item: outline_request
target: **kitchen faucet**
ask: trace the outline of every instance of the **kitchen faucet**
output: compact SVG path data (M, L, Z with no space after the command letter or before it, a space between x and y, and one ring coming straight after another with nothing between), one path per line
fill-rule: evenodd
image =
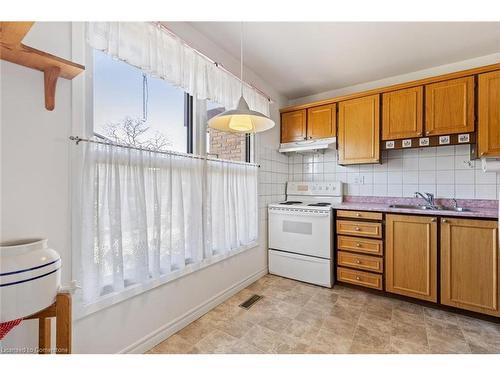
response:
M423 194L419 192L415 192L414 195L415 199L416 198L420 197L425 200L426 204L427 207L435 209L438 207L435 204L434 195L431 193L425 193Z

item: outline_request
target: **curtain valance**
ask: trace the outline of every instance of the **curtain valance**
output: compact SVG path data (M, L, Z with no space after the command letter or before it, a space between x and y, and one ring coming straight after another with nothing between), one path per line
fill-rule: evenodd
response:
M241 89L239 80L187 45L179 38L165 31L160 25L147 22L87 22L87 41L90 46L128 63L148 73L161 78L176 86L181 88L198 99L214 101L228 109L235 107L240 95ZM256 90L244 84L243 94L251 109L269 115L269 100Z

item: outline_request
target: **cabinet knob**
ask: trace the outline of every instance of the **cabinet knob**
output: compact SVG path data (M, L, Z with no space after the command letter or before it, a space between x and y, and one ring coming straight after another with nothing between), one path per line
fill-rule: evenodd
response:
M356 247L361 247L361 244L360 243L356 243Z
M356 264L361 264L361 261L357 259L356 262Z
M432 222L436 222L436 218L432 218L431 221Z
M420 132L416 134L419 136L422 136L422 132Z
M358 231L361 229L359 227L355 227L355 230Z
M360 213L356 213L357 218L358 217L361 217L361 214Z
M447 222L447 219L442 219L442 222L445 223Z
M360 281L360 277L358 276L356 276L356 280L359 281Z

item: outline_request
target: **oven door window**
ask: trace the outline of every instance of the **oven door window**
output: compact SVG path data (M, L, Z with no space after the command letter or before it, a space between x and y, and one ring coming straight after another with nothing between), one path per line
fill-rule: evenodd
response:
M282 225L282 230L283 232L300 234L307 235L312 235L312 223L310 222L301 222L297 221L283 220Z

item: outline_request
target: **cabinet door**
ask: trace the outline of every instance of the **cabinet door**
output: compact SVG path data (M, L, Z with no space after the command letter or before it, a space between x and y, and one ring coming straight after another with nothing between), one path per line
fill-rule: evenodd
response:
M498 236L498 221L487 221L464 219L447 219L442 219L441 232L441 303L447 305L496 316L500 316L499 300L500 296L499 253L497 240Z
M307 139L316 139L334 137L336 136L336 103L332 104L326 105L310 108L307 111Z
M383 94L383 101L382 106L383 110L382 129L382 140L388 140L419 137L423 135L423 87L420 86L396 91Z
M298 141L306 139L306 110L298 110L281 114L281 142L284 143Z
M479 156L500 156L500 71L496 71L479 75L478 123L478 150Z
M441 135L470 132L474 132L474 77L471 76L427 85L425 87L426 96L425 101L426 120L425 125L425 135Z
M339 156L339 164L353 164L374 163L379 162L380 156L380 123L379 94L366 97L339 102L338 146Z
M398 215L386 215L386 266L385 270L387 291L428 301L437 302L437 219L433 217Z

